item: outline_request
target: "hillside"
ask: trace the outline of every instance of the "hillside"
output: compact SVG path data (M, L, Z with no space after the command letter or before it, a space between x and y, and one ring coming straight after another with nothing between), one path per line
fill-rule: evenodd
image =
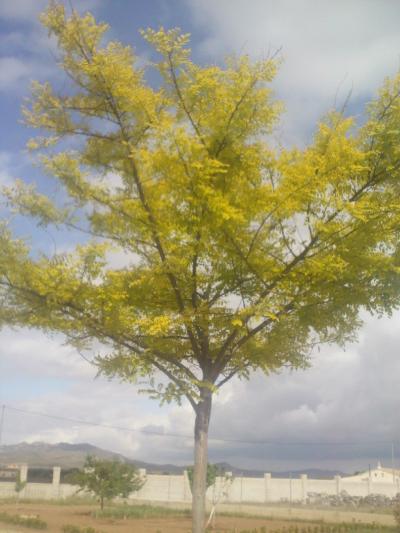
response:
M42 442L29 443L24 442L14 445L5 445L0 448L0 464L17 463L27 463L32 467L51 467L56 465L65 468L69 468L82 467L88 454L105 459L117 459L123 462L132 463L138 468L145 468L150 472L158 472L179 473L183 471L183 467L178 467L174 465L162 465L150 464L137 460L130 459L120 454L103 449L87 443L74 444L66 443L50 444Z
M60 466L65 469L83 466L85 459L88 454L94 455L100 458L109 459L117 458L121 461L133 464L138 468L144 468L150 473L160 473L181 474L185 467L169 464L154 464L128 458L120 454L103 449L87 443L74 444L68 443L51 444L42 442L29 443L23 442L15 445L4 445L0 447L0 464L19 463L26 463L33 467L41 468L56 466ZM316 469L307 469L299 471L272 472L273 477L287 478L291 476L295 478L302 474L306 474L313 479L332 478L335 474L346 475L341 472ZM234 476L259 477L265 475L263 471L239 468L226 463L218 463L224 471L232 471Z

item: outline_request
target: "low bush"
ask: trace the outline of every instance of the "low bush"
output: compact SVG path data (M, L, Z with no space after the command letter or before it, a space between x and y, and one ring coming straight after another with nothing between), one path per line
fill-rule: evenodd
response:
M91 514L96 518L112 518L116 519L137 518L152 518L175 517L187 517L191 516L191 509L172 509L167 507L146 505L133 505L129 506L127 505L107 508L102 511L95 511Z
M42 520L38 517L34 517L18 515L12 515L5 512L0 512L0 522L9 524L22 526L28 528L36 529L41 530L47 529L47 523Z
M235 528L235 533L267 533L267 531L270 533L374 533L385 532L387 533L392 532L394 533L399 531L399 529L395 527L372 524L359 524L356 523L352 524L323 524L310 526L293 525L274 530L268 530L264 527L237 531ZM214 531L214 533L223 533L218 531Z
M65 524L67 525L62 526L62 529L63 533L102 533L102 532L91 527L82 527L69 524Z
M96 533L95 529L91 527L87 527L83 528L82 527L69 524L62 526L62 529L63 533Z
M353 524L323 524L312 526L291 525L291 526L271 531L270 533L363 533L396 532L400 530L394 527L375 524L363 524L355 523ZM259 529L243 530L239 533L266 533L267 531L265 527Z
M399 504L395 506L393 510L394 517L399 530L400 532L400 504Z

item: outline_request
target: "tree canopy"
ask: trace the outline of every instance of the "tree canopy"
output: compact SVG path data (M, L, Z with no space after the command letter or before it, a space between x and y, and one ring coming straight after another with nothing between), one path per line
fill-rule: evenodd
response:
M354 120L333 112L319 125L313 141L306 149L273 150L264 137L273 127L281 107L272 100L269 85L277 69L273 59L252 63L247 56L229 59L226 67L194 65L189 59L188 36L174 29L142 32L162 58L155 66L163 77L159 88L150 87L131 49L113 41L101 45L107 25L97 24L91 15L66 17L63 5L53 5L41 19L58 40L61 67L72 83L65 95L57 92L47 83L34 85L32 103L24 111L26 123L42 133L29 143L30 149L46 149L40 157L43 168L63 186L55 200L20 181L6 191L14 208L44 224L65 225L88 233L94 238L71 253L32 255L26 243L13 239L7 225L2 225L0 261L2 322L60 331L78 346L98 339L110 348L110 354L97 362L107 375L117 374L129 380L160 370L171 379L168 387L154 391L167 399L196 398L203 383L217 386L234 374L245 375L256 367L268 372L285 364L302 366L313 342L346 340L355 329L360 306L377 313L388 311L397 303L398 272L399 78L387 81L378 98L369 106L369 117L363 127L355 129ZM131 260L125 268L113 269L107 266L107 251L110 247L131 253Z
M100 503L101 509L103 509L105 500L111 500L117 497L127 498L131 493L140 489L146 481L139 476L135 467L129 464L120 462L119 460L109 460L101 459L88 455L82 469L70 475L68 481L79 486L81 491L86 491L91 493L98 497Z
M219 465L207 463L207 467L206 484L206 489L214 485L218 476L223 476L224 472L219 466ZM193 491L193 484L194 468L195 467L191 466L187 468L187 473L190 486Z
M379 315L399 306L399 278L400 76L387 80L367 110L363 125L335 110L319 122L313 139L305 149L276 147L270 136L282 107L272 96L271 84L278 66L274 57L254 62L248 56L230 57L224 65L197 65L190 60L189 36L176 29L144 30L142 34L160 59L149 66L157 71L159 83L150 84L131 47L104 38L108 25L96 22L91 14L67 16L63 5L51 4L41 20L58 42L60 66L67 78L62 91L47 83L34 83L31 103L23 110L27 125L38 130L28 147L39 152L42 167L59 185L56 198L20 181L4 191L13 209L44 224L88 234L88 241L67 253L47 254L14 237L10 225L3 223L0 236L0 323L60 332L75 346L86 349L100 342L105 350L95 359L101 373L131 381L148 376L150 394L165 401L187 399L197 413L208 402L207 428L211 406L210 395L233 376L246 377L256 368L268 373L284 366L305 367L312 347L321 342L343 343L352 338L360 323L360 308ZM126 252L126 265L115 269L109 261L110 250Z

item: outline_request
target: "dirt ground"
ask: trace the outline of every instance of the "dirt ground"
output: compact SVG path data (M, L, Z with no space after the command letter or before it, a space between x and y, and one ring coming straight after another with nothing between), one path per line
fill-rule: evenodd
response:
M14 504L1 505L0 510L11 514L30 515L37 515L48 524L47 532L62 533L62 526L69 524L82 527L92 527L102 533L189 533L191 529L190 518L159 518L116 520L118 519L92 518L91 513L95 508L91 506L72 506L37 504L20 504L17 510ZM269 520L264 518L228 517L217 517L214 531L217 533L238 532L245 529L260 528L264 526L267 531L272 531L295 523L279 520ZM31 532L35 530L0 523L0 533ZM302 523L303 527L312 524Z

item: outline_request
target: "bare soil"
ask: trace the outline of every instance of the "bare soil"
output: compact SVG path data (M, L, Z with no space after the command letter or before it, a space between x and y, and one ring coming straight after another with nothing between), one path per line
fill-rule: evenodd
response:
M62 533L62 527L68 524L83 527L91 527L102 533L191 533L191 522L189 518L180 517L172 518L123 519L95 518L91 516L95 506L73 505L51 505L31 503L29 504L20 504L17 510L14 504L2 504L0 510L10 514L31 515L37 515L48 524L47 532ZM226 533L239 532L243 530L265 527L268 532L296 523L282 520L269 520L265 518L229 517L217 517L214 530L215 533ZM13 533L20 532L26 533L36 531L19 526L12 526L0 523L0 533L7 532ZM302 522L302 526L313 525Z

